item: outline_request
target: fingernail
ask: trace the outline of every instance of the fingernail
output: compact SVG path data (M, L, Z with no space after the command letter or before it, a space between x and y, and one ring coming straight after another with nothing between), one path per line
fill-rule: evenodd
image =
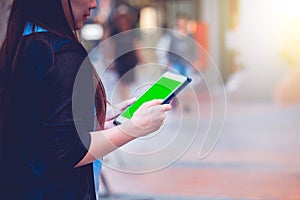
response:
M130 104L134 103L137 99L138 98L134 97L128 100L128 104Z

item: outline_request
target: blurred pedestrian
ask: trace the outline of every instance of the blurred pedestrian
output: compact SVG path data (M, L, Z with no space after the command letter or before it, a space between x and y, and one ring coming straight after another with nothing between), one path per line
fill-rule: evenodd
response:
M126 4L120 4L115 10L112 14L111 32L113 36L112 39L113 56L114 60L113 67L117 73L119 78L120 83L118 84L118 88L121 99L124 100L129 98L131 84L135 82L135 68L139 62L141 64L145 63L144 58L140 49L140 42L138 37L137 30L129 32L125 32L135 28L136 28L137 13L133 8ZM121 37L116 35L120 33L124 33Z
M8 199L97 199L93 176L93 161L102 157L119 147L138 137L146 135L159 129L165 117L165 112L171 109L171 105L161 105L161 100L154 100L146 103L133 115L132 119L116 127L112 123L114 115L107 115L105 91L92 66L87 58L87 53L78 40L76 31L80 29L90 14L91 9L96 7L96 0L14 0L9 18L6 36L0 51L0 118L1 158L0 162L1 197ZM121 103L118 108L125 108L134 101L132 100ZM94 126L94 107L96 111L98 125ZM74 87L76 81L81 81L85 84ZM85 72L84 77L79 76L79 69ZM80 112L73 111L74 106L80 107ZM93 128L99 126L99 131Z
M193 40L193 35L189 33L188 29L188 25L189 19L187 15L183 13L178 13L176 19L176 25L174 30L177 32L172 32L169 34L170 40L168 55L169 66L179 73L183 75L187 75L187 71L189 70L193 70L194 66L194 65L198 59L198 52L194 41Z
M195 66L197 66L199 57L199 52L193 36L188 30L188 26L189 18L186 14L182 13L178 13L176 17L176 24L173 31L166 30L164 34L161 37L157 44L157 49L156 51L159 63L167 70L170 70L185 76L190 76L194 73L197 73ZM191 93L186 91L183 94L184 101L183 102L183 109L187 112L191 110ZM177 107L177 98L173 102L175 107Z

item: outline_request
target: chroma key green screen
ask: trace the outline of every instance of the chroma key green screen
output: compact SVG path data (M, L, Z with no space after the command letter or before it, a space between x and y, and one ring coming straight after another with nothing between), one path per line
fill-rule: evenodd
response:
M178 81L164 77L161 77L158 81L149 88L143 95L139 97L135 103L134 103L128 108L125 111L121 116L122 116L130 120L136 110L144 103L150 101L154 99L164 99L170 95L174 89L176 89L181 83Z

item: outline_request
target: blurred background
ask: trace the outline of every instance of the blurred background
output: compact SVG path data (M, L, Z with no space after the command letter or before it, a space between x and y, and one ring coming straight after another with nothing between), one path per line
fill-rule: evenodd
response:
M90 19L79 33L84 46L91 52L90 56L96 68L102 72L100 75L106 87L109 99L114 104L122 99L122 91L127 91L129 96L136 96L139 92L141 84L155 80L165 69L156 51L146 50L137 53L137 65L134 69L135 81L125 87L120 83L114 65L106 66L102 61L112 57L109 52L116 48L116 42L101 49L102 44L116 34L136 28L148 29L158 27L177 30L176 17L179 12L188 16L187 32L201 48L198 52L197 61L189 73L196 81L185 92L178 97L179 108L169 114L168 119L160 133L127 145L104 159L103 170L100 186L100 199L200 199L283 199L300 200L300 194L300 131L300 0L115 0L100 0ZM3 39L11 0L0 0L0 42ZM136 48L159 43L164 34L163 30L154 36L149 33L140 34ZM167 145L168 150L155 157L147 156L152 152ZM183 104L191 99L189 111L185 112ZM131 24L121 23L127 16ZM148 166L162 166L148 171ZM124 30L118 29L117 25L123 26ZM123 14L121 18L116 17L117 14ZM205 153L202 149L206 146Z

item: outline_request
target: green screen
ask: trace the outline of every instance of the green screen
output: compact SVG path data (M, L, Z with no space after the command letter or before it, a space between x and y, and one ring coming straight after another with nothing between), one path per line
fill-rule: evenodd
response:
M130 120L136 110L144 103L154 99L164 99L169 96L171 92L180 85L180 82L164 77L162 77L154 84L133 104L128 108L125 111L121 116L122 116Z

